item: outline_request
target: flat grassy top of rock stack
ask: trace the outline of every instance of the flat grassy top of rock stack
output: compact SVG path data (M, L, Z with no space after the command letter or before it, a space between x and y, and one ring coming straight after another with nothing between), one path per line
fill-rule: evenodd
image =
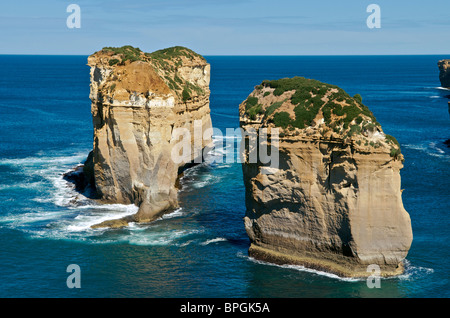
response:
M403 160L399 143L393 136L385 134L371 111L362 102L362 97L358 94L352 97L343 90L337 86L324 83L316 80L298 77L275 80L266 80L261 83L240 106L241 123L266 127L280 127L280 139L298 138L342 141L351 143L361 152L387 151L396 159Z
M125 100L129 98L129 92L145 93L146 88L151 87L158 93L168 94L171 90L180 100L185 101L189 100L196 96L201 95L205 93L202 88L188 81L183 80L183 78L177 74L179 68L183 66L208 64L202 56L187 48L180 46L173 47L156 51L152 53L146 53L137 48L128 45L121 47L105 47L101 50L91 55L90 59L95 58L104 67L114 69L115 75L112 79L108 81L109 86L104 92L118 100ZM126 73L137 72L146 74L141 78L138 76L124 76ZM153 73L142 65L147 64L151 66ZM130 83L126 80L133 78L134 82ZM160 75L157 77L153 76L156 74Z

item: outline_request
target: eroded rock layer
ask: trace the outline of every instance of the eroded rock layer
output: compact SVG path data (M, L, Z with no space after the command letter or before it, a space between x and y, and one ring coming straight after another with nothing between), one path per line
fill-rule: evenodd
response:
M202 155L202 150L211 143L212 126L210 117L209 98L210 66L203 57L184 47L175 47L148 54L130 46L119 48L105 48L88 57L91 79L90 92L94 129L94 143L91 162L87 162L91 172L89 177L95 185L96 190L102 201L111 203L134 204L139 205L139 211L131 220L141 222L152 221L163 213L177 207L177 190L175 186L180 170L187 163ZM173 135L177 128L187 128L192 139L190 144L191 152L182 152L183 161L173 159L173 147L183 139ZM200 127L202 136L200 143L194 144L194 121ZM111 226L127 224L123 219L118 222L107 222L98 226Z
M246 145L243 166L243 171L246 193L246 206L245 227L251 241L249 255L259 259L280 264L296 264L327 271L343 276L371 276L366 267L371 264L379 265L383 276L399 275L403 270L402 261L406 257L412 241L411 219L402 204L400 171L403 159L399 145L395 138L385 134L370 110L362 104L361 96L357 95L352 98L339 87L299 77L274 81L263 81L240 106L240 123L245 132L267 128L269 132L269 144L276 141L275 128L279 133L279 167L270 167L270 163L263 164L259 159L255 164L249 161L251 147ZM244 135L243 142L249 142L249 137Z

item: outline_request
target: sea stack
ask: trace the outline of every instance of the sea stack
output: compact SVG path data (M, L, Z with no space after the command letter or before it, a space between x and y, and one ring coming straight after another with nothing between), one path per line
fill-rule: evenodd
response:
M441 87L445 88L450 89L450 60L446 59L447 60L440 60L438 63L439 71L440 69L439 78L441 83ZM450 102L448 102L448 109L450 115ZM447 145L449 145L448 142L447 140Z
M372 264L378 265L382 276L393 276L404 272L403 263L412 242L412 229L409 215L403 207L400 172L404 161L399 144L395 138L384 133L371 111L363 103L360 95L350 96L339 87L300 77L262 82L240 106L240 124L244 134L242 141L246 143L242 164L246 195L245 227L251 242L248 254L257 259L278 264L294 264L329 272L345 277L366 277L373 274L367 267ZM268 145L278 140L279 162L278 167L269 167L271 163L249 162L250 145L246 132L253 131L259 132L261 128L268 128ZM280 134L277 140L276 131Z
M176 182L182 169L201 157L203 149L211 144L212 126L210 116L209 100L210 66L202 56L185 47L174 47L150 53L144 53L140 49L129 46L119 48L107 47L88 57L91 82L90 87L94 132L93 150L85 165L86 178L94 185L98 196L103 203L136 204L139 208L138 213L130 218L105 222L93 227L118 227L126 225L129 221L142 222L150 222L178 206ZM186 158L181 162L173 159L173 151L175 146L183 137L174 136L174 130L185 127L192 139L189 144L191 151L180 154ZM200 130L202 138L194 144L194 129Z
M439 72L440 70L439 78L441 83L441 87L446 88L450 88L450 60L446 59L445 60L441 60L438 62Z

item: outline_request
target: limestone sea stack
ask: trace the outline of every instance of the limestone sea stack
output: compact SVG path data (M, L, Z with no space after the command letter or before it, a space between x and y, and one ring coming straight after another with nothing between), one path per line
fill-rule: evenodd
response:
M438 62L439 72L440 70L439 77L441 83L441 87L445 88L450 89L450 60L446 59L447 60L441 60ZM448 102L448 109L450 115L450 102ZM447 140L447 145L449 145L448 141Z
M445 60L441 60L438 62L439 72L440 70L439 77L441 83L441 87L446 88L450 88L450 60L446 59Z
M91 82L90 87L94 132L93 150L85 165L85 170L101 201L108 203L135 204L140 207L137 214L130 218L105 222L94 227L126 225L129 221L149 222L178 206L176 182L182 169L202 155L202 150L211 143L212 127L210 116L209 100L210 66L202 56L185 47L174 47L150 53L144 53L140 49L129 46L118 48L107 47L88 57ZM181 163L173 159L173 148L182 138L174 135L174 130L185 127L192 139L189 145L192 151L180 154L186 157ZM194 145L194 122L200 123L201 141Z
M350 96L339 87L300 77L262 82L240 106L240 124L243 131L243 142L249 143L247 132L268 128L268 145L276 141L276 127L279 132L278 144L279 158L278 167L269 167L271 163L250 162L249 155L253 149L246 143L242 165L246 196L245 228L251 241L249 255L257 259L279 264L295 264L334 273L344 277L367 277L374 273L367 271L368 265L373 264L380 266L382 276L390 276L402 273L404 260L412 242L412 229L409 215L403 207L400 172L404 159L397 140L384 132L371 111L363 103L360 95Z

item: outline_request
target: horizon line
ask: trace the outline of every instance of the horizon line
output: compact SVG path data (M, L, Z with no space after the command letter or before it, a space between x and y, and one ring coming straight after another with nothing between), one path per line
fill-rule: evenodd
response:
M425 56L448 55L450 59L450 53L427 53L407 54L403 54L399 53L397 54L201 54L202 56L219 57L316 57L327 56L331 57L346 56ZM0 53L0 56L90 56L96 52L89 54L52 54L18 53Z

